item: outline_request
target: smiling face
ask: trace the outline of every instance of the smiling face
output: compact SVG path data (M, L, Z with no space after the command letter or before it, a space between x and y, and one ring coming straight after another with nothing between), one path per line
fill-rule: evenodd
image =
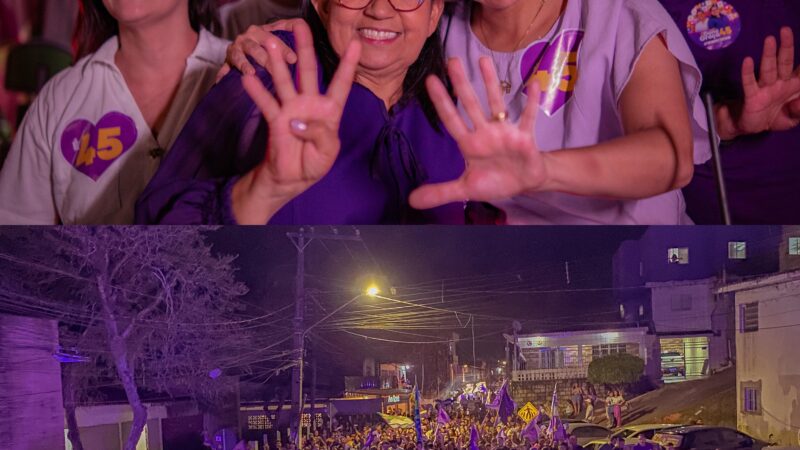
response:
M388 77L402 76L417 59L428 37L435 32L443 7L443 0L426 0L416 11L406 12L396 12L388 0L373 0L363 9L357 10L349 9L339 5L339 0L312 0L315 8L326 27L332 47L338 55L342 55L352 39L359 39L362 45L361 56L357 74L366 75L377 80Z

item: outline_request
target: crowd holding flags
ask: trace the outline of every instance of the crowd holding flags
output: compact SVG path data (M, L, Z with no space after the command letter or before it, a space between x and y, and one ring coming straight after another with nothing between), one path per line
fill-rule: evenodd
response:
M528 438L532 442L537 442L540 438L539 424L542 419L542 412L540 409L537 414L522 430L521 435L524 438Z
M470 433L469 450L480 450L479 446L479 442L480 438L478 431L475 425L473 423Z
M531 407L523 408L523 413L517 414L516 405L510 394L509 382L505 381L497 391L489 403L484 405L486 409L495 410L495 414L473 416L474 412L458 409L459 404L451 401L443 400L437 402L436 410L424 414L424 425L422 418L422 401L419 389L415 386L412 391L409 417L379 414L393 430L386 430L386 437L371 428L358 442L364 442L362 449L372 448L377 441L387 439L392 440L391 436L404 435L410 442L414 442L419 446L427 442L444 445L448 442L453 442L454 437L469 430L469 444L465 439L460 445L465 446L470 450L479 450L484 443L481 434L489 433L485 439L493 440L502 446L506 441L515 445L527 440L533 444L542 441L565 441L568 436L566 428L560 418L557 385L554 387L550 407L550 420L546 430L542 424L547 417L544 406L535 410L535 416L531 417ZM448 412L447 407L448 403L458 414L453 420ZM463 430L455 436L452 430Z
M447 412L444 407L440 407L439 410L437 417L437 423L441 425L445 425L449 423L450 422L450 418Z
M440 437L440 427L448 424L451 420L444 406L440 406L437 416L435 433L434 434L434 441L438 441Z
M373 443L375 438L375 432L371 430L370 430L369 434L363 446L362 445L362 449L369 449Z
M547 432L555 439L553 440L562 441L567 439L567 432L565 427L560 418L557 394L557 383L555 384L551 404L551 417Z
M486 406L489 408L497 410L499 419L504 424L508 422L508 418L514 414L516 410L516 405L508 391L508 381L505 381L492 402Z

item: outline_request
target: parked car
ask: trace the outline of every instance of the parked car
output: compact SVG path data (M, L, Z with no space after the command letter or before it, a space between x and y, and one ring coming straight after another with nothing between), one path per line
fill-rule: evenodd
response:
M576 436L579 445L583 446L588 444L593 441L603 441L607 442L612 432L610 429L599 425L583 422L572 422L564 424L569 434Z
M756 439L734 429L724 427L702 426L686 426L659 431L653 436L653 441L666 449L668 443L672 443L675 450L760 450L769 444Z
M679 427L682 425L668 424L644 424L640 425L629 425L613 430L612 437L623 437L626 446L631 445L636 445L640 435L644 435L647 440L652 440L655 434L660 431Z
M579 446L584 446L593 441L600 441L607 442L612 432L611 430L605 427L587 422L579 419L562 419L561 421L565 427L568 434L577 436ZM545 428L549 426L549 421L546 421L541 424Z

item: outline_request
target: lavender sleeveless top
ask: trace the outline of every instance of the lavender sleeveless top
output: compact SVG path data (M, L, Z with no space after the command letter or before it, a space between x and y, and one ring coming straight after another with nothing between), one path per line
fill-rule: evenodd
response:
M484 107L489 108L478 64L480 56L494 56L500 79L509 78L512 88L505 98L511 120L518 120L526 101L525 82L536 76L547 93L541 102L535 133L537 141L543 151L589 146L624 135L618 107L618 101L646 44L660 34L679 64L694 136L694 163L699 164L711 158L704 107L698 95L703 78L687 45L671 18L656 0L568 0L565 11L547 34L527 47L514 53L491 53L472 32L469 18L471 2L459 2L449 25L446 49L448 57L460 57ZM508 224L691 224L680 189L653 197L637 200L612 200L552 192L522 195L492 203L506 212Z

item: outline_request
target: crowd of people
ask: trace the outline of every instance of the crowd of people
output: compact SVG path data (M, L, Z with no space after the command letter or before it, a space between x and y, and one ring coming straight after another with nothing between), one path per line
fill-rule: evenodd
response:
M541 438L533 440L522 435L527 423L518 417L509 418L507 423L500 422L495 412L484 410L478 415L470 415L465 412L454 413L449 423L445 424L438 423L435 411L422 419L423 442L418 444L416 432L413 428L392 428L384 424L377 423L364 426L350 432L338 428L331 432L326 429L316 431L306 439L302 450L400 450L425 449L448 450L474 449L487 450L531 450L582 450L574 437L567 436L562 440L555 439L547 434L543 425ZM277 444L278 449L295 450L296 444ZM473 429L477 431L477 439L474 438ZM471 447L472 443L478 447Z
M378 415L341 418L335 418L332 424L320 427L305 437L302 450L410 450L414 449L457 450L583 450L576 437L568 433L560 418L550 418L552 406L539 405L537 416L527 421L515 413L501 418L501 413L488 402L490 395L486 397L478 395L466 399L463 395L450 402L439 402L421 410L420 419L422 442L418 440L417 430L413 427L392 427L380 419ZM625 401L620 390L608 389L605 400L599 399L591 383L572 386L571 403L595 408L593 403L604 404L609 412L608 423L610 428L621 425L620 405ZM610 439L602 450L622 449L625 445L623 440ZM277 449L296 450L298 446L293 442L279 442L274 445ZM589 408L580 409L573 407L571 418L580 420ZM639 450L652 450L646 441ZM589 421L601 419L594 417L588 417Z

